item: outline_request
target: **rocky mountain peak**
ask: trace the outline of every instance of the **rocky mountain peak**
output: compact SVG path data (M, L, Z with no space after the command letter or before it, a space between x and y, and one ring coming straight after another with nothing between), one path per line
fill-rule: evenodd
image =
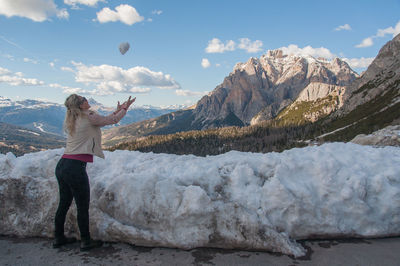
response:
M234 125L247 125L255 115L263 109L267 107L267 117L274 117L278 111L292 102L297 98L302 90L313 83L343 86L347 85L356 78L356 74L348 65L348 64L337 58L331 61L324 59L317 59L311 56L285 55L281 49L271 50L259 58L250 58L247 62L236 64L232 72L224 79L223 83L216 87L209 95L205 96L198 102L194 112L195 122L196 126L203 129L207 128ZM322 86L318 84L318 89ZM329 92L333 88L329 87ZM314 92L314 96L319 94Z
M255 73L255 72L260 65L260 60L257 58L251 57L247 62L243 63L238 63L235 65L231 74L233 74L238 71L240 72L243 71L250 75Z
M278 49L274 50L268 50L267 53L267 57L279 58L283 58L284 57L283 52L282 50Z

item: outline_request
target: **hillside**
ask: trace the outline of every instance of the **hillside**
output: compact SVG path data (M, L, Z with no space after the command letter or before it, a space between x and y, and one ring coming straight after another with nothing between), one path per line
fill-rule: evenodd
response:
M102 137L104 146L109 147L122 142L132 140L141 137L149 135L159 135L168 134L172 132L188 131L191 130L190 123L193 118L193 111L190 109L186 110L182 110L163 115L159 117L128 125L116 127L103 131Z
M42 132L35 130L25 128L0 122L0 153L4 154L8 152L12 152L13 154L18 156L27 153L50 149L59 148L65 146L65 139L61 137L54 134L50 134Z

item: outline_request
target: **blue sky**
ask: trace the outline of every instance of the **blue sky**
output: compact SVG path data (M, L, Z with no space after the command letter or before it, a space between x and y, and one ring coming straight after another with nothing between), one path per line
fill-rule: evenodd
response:
M137 96L136 105L166 106L176 104L194 104L206 93L212 91L232 70L236 63L246 61L251 57L259 57L268 50L281 48L290 53L322 56L331 59L338 57L344 59L359 73L364 70L377 54L382 46L400 32L400 0L354 1L293 1L249 0L245 1L211 0L192 1L184 0L140 0L136 1L62 0L0 0L0 95L13 99L43 99L53 102L63 103L68 95L75 92L90 97L108 106L113 106L118 100L122 101L130 95ZM121 42L129 42L131 48L123 55L118 51Z

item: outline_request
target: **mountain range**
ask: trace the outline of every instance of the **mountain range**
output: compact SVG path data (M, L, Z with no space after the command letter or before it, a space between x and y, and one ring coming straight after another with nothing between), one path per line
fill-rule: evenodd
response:
M64 136L63 125L66 110L64 105L60 104L37 100L33 100L13 101L10 99L0 96L0 122L6 123L45 133L55 134L60 136ZM137 107L133 106L124 118L120 121L120 125L128 124L148 119L172 112L183 107L181 106L173 106L164 108L149 106L145 106ZM92 109L103 115L110 114L115 108L105 106L91 98L88 99Z
M334 93L341 95L345 87L357 78L357 74L351 69L347 63L337 58L330 61L321 58L317 59L309 56L284 55L281 50L273 50L258 58L251 58L245 63L238 63L228 77L209 95L202 98L198 103L194 111L195 117L193 124L200 124L202 129L219 126L232 126L228 117L237 118L244 125L254 124L260 121L274 118L279 111L297 99L301 98L312 100ZM217 123L222 120L226 123Z
M230 126L243 126L254 125L263 121L274 119L282 110L296 102L329 99L328 107L323 114L328 114L342 106L345 88L358 78L358 74L352 70L347 63L338 58L329 61L325 59L308 56L286 55L280 50L272 50L258 58L250 58L247 62L236 64L232 72L210 93L200 99L192 109L182 110L151 119L129 125L118 127L105 131L103 136L105 145L111 146L119 142L144 136L151 135L170 134L183 131L200 130ZM313 121L317 120L319 116L313 115Z

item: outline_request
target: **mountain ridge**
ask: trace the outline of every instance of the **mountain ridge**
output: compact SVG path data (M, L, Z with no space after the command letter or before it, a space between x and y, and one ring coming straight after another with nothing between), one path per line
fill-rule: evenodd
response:
M64 105L45 101L28 99L20 101L13 101L7 97L0 96L0 122L11 124L28 128L34 130L38 130L44 132L61 136L64 136L63 125L66 110ZM125 117L121 120L120 124L123 125L160 116L161 115L175 111L177 109L172 109L150 106L141 107L133 106L132 107ZM92 109L103 115L107 115L116 109L112 107L107 107L96 101L92 98L88 99Z

